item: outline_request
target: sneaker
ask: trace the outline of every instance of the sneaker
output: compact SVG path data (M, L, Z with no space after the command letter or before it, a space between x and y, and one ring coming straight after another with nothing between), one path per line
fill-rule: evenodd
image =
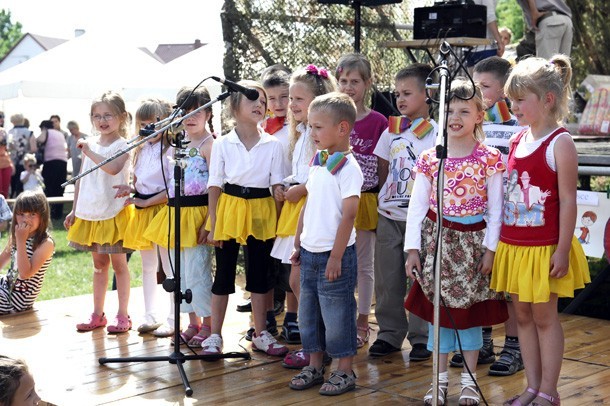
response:
M489 375L498 376L509 376L514 374L519 371L524 369L524 366L521 353L519 350L514 349L505 347L500 353L498 359L490 366L489 371Z
M377 339L371 346L369 349L369 355L378 357L387 355L391 353L401 351L401 348L395 347L383 340Z
M252 339L252 346L253 350L257 351L264 352L269 355L276 356L284 356L288 352L288 348L286 346L279 344L275 338L271 334L264 329L258 337L254 332Z
M202 347L201 355L217 355L222 354L223 346L223 340L221 336L217 334L211 334L208 338L203 341L201 345Z
M276 316L280 315L284 310L284 302L280 301L274 301L274 312Z
M268 320L267 322L266 320L266 329L271 335L275 337L278 336L279 332L277 328L277 324L274 324L270 325ZM251 326L246 333L245 338L248 341L252 341L252 337L255 330L255 328Z
M251 312L252 310L251 303L251 299L248 299L243 302L237 305L236 310L239 312Z
M417 343L412 346L412 349L409 355L410 362L411 361L415 361L415 362L428 360L431 356L432 352L427 349L426 344L421 343Z

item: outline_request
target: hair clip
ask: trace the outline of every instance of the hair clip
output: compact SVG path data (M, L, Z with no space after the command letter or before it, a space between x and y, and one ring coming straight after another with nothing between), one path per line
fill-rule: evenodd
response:
M315 65L313 64L309 64L305 69L307 73L322 77L323 78L328 79L328 71L324 68L319 68Z
M341 74L344 70L343 66L339 66L336 68L336 72L339 74Z

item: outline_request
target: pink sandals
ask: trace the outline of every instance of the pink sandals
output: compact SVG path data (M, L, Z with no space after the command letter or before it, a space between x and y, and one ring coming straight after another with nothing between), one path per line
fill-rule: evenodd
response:
M521 394L513 397L509 399L503 403L503 406L524 406L519 399L521 395ZM530 387L529 386L526 390L526 392L527 392L534 395L534 396L538 395L538 391ZM529 404L529 401L528 403L525 404Z
M99 315L92 313L88 322L83 323L79 323L76 325L77 331L83 332L84 331L91 331L98 328L107 326L107 320L105 314Z
M117 315L113 323L107 327L107 332L113 334L128 332L132 326L132 322L129 316Z

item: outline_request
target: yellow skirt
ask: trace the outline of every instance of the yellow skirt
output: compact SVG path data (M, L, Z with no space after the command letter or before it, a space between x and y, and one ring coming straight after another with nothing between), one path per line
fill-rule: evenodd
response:
M306 196L303 196L298 202L294 203L286 201L282 207L280 215L277 226L277 231L276 233L278 237L283 237L294 236L296 233L299 218L301 210L306 200Z
M519 302L542 303L549 301L551 292L561 297L574 297L574 289L582 289L585 284L590 282L590 277L587 259L581 246L576 237L573 237L569 258L569 267L567 276L557 279L549 276L550 264L551 257L556 249L556 245L542 246L517 246L499 242L495 256L490 287L499 292L506 292L519 295Z
M175 247L175 208L165 205L152 220L144 232L143 237L162 247L171 249ZM208 212L208 206L195 206L191 207L180 207L180 248L190 248L198 246L197 241L198 232L203 224ZM168 243L168 233L169 235L169 246Z
M277 220L277 213L274 199L270 197L250 199L246 199L222 193L218 202L214 239L218 241L223 241L234 239L240 244L246 244L247 237L252 236L259 240L266 240L275 238L276 234ZM207 227L209 231L209 221Z
M85 220L77 217L67 233L67 240L82 246L90 246L94 244L104 245L105 244L113 245L125 239L125 232L135 209L132 204L124 208L114 217L106 220L94 221Z
M144 233L158 212L162 210L165 204L159 204L157 205L139 209L135 208L133 216L128 223L123 244L124 247L134 250L149 250L153 248L153 242L145 238L144 237Z
M360 197L358 210L354 225L356 229L372 231L377 230L378 214L377 208L378 204L378 193L363 192Z

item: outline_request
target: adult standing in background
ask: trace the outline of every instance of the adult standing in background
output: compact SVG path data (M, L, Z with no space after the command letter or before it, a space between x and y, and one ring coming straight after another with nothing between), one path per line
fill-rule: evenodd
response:
M573 34L572 13L565 0L516 0L522 9L528 30L533 30L535 34L536 56L547 59L556 54L563 54L570 57L571 51Z
M42 173L45 186L45 193L47 197L57 197L63 196L64 188L60 185L65 182L67 177L67 146L66 141L62 133L54 128L53 123L49 120L45 120L40 123L41 134L37 138L38 145L45 143L44 152L44 159ZM63 204L51 204L51 219L59 219L63 218Z
M2 111L0 111L0 127L4 127L5 117L4 112Z
M78 123L75 121L69 121L67 125L68 130L70 133L67 140L68 152L68 158L70 158L72 162L72 176L77 176L80 172L81 164L82 160L81 149L77 148L76 144L79 139L83 139L88 136L80 131Z
M23 160L24 154L31 152L31 143L32 133L25 125L25 120L22 114L18 113L13 115L9 118L14 127L8 131L9 135L8 140L8 149L15 170L13 175L11 178L11 197L16 198L23 190L23 185L20 179L20 174L24 169Z
M60 131L64 136L65 140L67 140L69 135L68 132L65 131L61 129L61 120L59 115L51 115L49 119L53 124L55 130Z

